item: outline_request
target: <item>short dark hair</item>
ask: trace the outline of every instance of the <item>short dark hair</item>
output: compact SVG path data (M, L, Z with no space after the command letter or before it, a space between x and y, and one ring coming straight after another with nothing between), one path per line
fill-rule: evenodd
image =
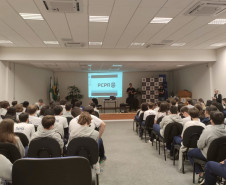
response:
M71 112L71 113L74 118L81 114L82 112L80 108L78 107L74 107Z
M63 110L62 106L60 105L56 105L53 110L54 110L54 114L56 115L60 115L60 114Z
M94 103L90 103L90 107L91 105L94 109L96 106L96 104Z
M83 108L85 109L82 111L87 112L90 114L92 114L94 112L94 108L91 106L87 106Z
M224 109L221 103L214 101L213 101L211 105L212 105L216 106L219 111L223 112Z
M30 115L35 113L38 109L37 110L37 106L33 105L27 107L27 111Z
M16 105L15 106L16 112L22 112L23 111L23 107L22 104L18 104Z
M188 114L189 110L187 106L183 106L180 110L180 112L183 112L181 113L187 112Z
M154 105L154 103L150 102L148 104L148 108L151 109L153 109Z
M43 103L43 99L39 99L38 101L39 103Z
M215 125L219 125L224 123L224 114L222 112L218 111L212 111L210 115L210 119L214 122Z
M212 105L208 106L206 108L206 113L210 115L212 111L217 111L218 110L216 106Z
M191 108L190 108L188 112L192 119L193 118L199 118L199 110L195 107Z
M60 105L65 105L67 101L65 100L60 100Z
M19 116L20 123L21 122L26 122L29 117L29 114L27 113L21 113Z
M174 99L171 100L171 105L175 105L174 106L176 105L176 100Z
M2 101L1 104L1 108L7 109L10 105L8 101Z
M161 102L160 107L158 112L167 112L169 109L169 104L168 103L164 101L165 102Z
M76 107L80 107L82 104L83 103L79 100L75 102L74 105Z
M194 105L193 104L192 99L191 98L187 98L187 100L188 104Z
M177 114L178 112L178 108L175 106L173 104L170 108L171 115L172 114Z
M72 104L68 103L65 105L65 107L66 111L70 111L71 107L72 109Z
M53 124L54 126L55 121L55 117L50 115L46 115L48 116L44 116L42 120L42 125L45 129L49 129Z
M18 105L16 104L19 102L15 101L12 101L12 106Z
M141 106L141 110L144 111L148 110L148 104L146 103L142 103Z
M45 109L44 114L44 116L50 115L54 115L54 110L52 109Z
M184 106L184 103L180 102L178 104L178 112L180 112L182 107Z
M23 104L23 107L27 108L29 106L29 102L28 101L24 101L22 104Z

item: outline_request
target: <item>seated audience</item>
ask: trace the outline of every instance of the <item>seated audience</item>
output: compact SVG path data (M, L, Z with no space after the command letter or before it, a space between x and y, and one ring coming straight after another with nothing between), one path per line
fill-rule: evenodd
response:
M67 102L66 100L60 100L60 102L59 102L63 109L63 113L64 115L66 111L65 107Z
M211 125L207 126L203 131L199 139L197 144L198 148L193 149L188 152L188 158L192 165L193 165L194 161L193 158L201 159L202 160L206 161L207 156L207 152L210 145L212 141L220 137L226 136L226 129L224 123L224 116L222 112L216 111L215 112L211 112L210 116L211 120ZM203 183L204 181L203 171L202 167L198 164L196 164L195 169L196 174L199 174L199 183Z
M143 120L145 121L147 117L147 116L152 115L156 115L157 114L155 110L154 112L154 103L150 103L152 102L148 103L148 110L144 112L144 115Z
M15 122L17 122L16 115L16 108L14 107L9 107L5 116L4 115L4 119L11 119Z
M1 163L0 168L0 184L2 184L1 182L1 178L3 181L7 181L10 182L12 179L12 164L4 155L0 154L0 165Z
M37 114L36 115L37 111L37 107L36 105L32 105L27 107L27 112L29 115L29 123L35 125L33 126L38 127L40 124L41 126L41 118L40 118L36 116Z
M191 98L187 98L187 103L188 105L187 106L189 109L194 107L193 104L192 99Z
M15 104L16 114L16 119L18 123L19 121L19 116L23 111L23 105L21 104L17 104L16 106Z
M155 102L155 106L154 111L158 112L160 107L161 103L159 100L156 104Z
M200 104L195 104L195 106L193 106L199 110L199 118L201 122L205 117L204 111L205 112Z
M64 111L62 116L67 118L68 117L74 117L71 115L72 105L73 104L67 103L65 106L65 111Z
M42 127L39 127L38 131L34 133L32 137L31 136L31 140L35 139L36 138L49 137L55 139L59 144L62 151L63 151L63 148L64 144L60 134L55 130L57 129L54 129L55 117L53 116L47 115L49 116L44 116L41 123L42 125Z
M7 143L11 143L15 145L18 149L21 155L21 157L24 157L25 155L25 150L21 142L19 137L17 137L14 133L14 121L10 119L4 119L0 124L0 142Z
M204 123L206 125L210 125L211 124L210 121L210 113L213 111L217 111L218 110L216 106L212 105L208 106L207 106L204 115L205 113L205 117L202 121L202 123Z
M211 161L207 162L206 166L205 167L205 185L215 185L217 181L217 177L224 177L222 178L226 179L226 158L225 160L219 163L217 162Z
M169 104L166 102L161 102L160 107L155 117L155 123L157 123L157 121L160 117L164 117L164 116L168 115L169 108Z
M18 102L16 101L12 101L12 103L11 103L14 108L15 104L16 106Z
M201 98L198 99L198 104L200 104L201 105L203 110L207 109L206 108L206 106L203 99Z
M90 103L90 107L91 105L96 113L97 112L99 115L99 109L98 111L97 107L95 103Z
M28 105L29 107L29 102L27 101L25 101L22 103L23 107L23 112L26 112L27 110Z
M8 101L2 101L0 105L1 105L0 114L0 116L5 116L9 107L10 107L10 105Z
M45 111L50 108L49 106L46 105L42 106L42 107L39 114L39 118L41 118L42 119L45 115ZM53 115L54 115L54 114L53 113Z
M183 122L183 126L186 122L191 121L191 116L189 114L189 110L187 106L183 106L180 110L182 116L183 116L182 120Z
M30 139L35 132L35 128L33 124L29 124L29 114L27 113L23 113L19 115L19 122L18 124L14 124L14 132L19 132L24 133L27 137L29 141Z
M41 108L45 105L43 99L39 99L37 103L34 104L38 107L39 110L41 110Z

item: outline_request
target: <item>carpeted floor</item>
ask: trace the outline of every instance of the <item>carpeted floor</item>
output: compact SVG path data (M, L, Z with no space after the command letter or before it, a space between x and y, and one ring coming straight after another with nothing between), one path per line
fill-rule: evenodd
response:
M107 159L101 166L103 168L103 172L100 176L100 185L151 185L149 184L158 185L192 185L192 175L191 166L186 165L186 173L184 174L178 172L176 166L173 166L173 162L167 157L167 161L164 161L163 150L161 156L150 143L145 143L144 140L140 140L136 133L132 129L132 121L114 122L108 121L106 129L103 138Z

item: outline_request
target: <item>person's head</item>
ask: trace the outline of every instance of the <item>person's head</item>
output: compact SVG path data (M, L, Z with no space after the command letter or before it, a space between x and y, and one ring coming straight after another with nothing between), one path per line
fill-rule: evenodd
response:
M146 103L142 103L141 106L141 110L144 111L148 110L148 104Z
M91 105L94 109L96 106L96 104L94 103L90 103L90 107Z
M45 109L44 114L44 116L51 115L53 116L54 114L54 110L52 109Z
M71 113L74 118L78 116L82 113L81 109L78 107L74 107L71 112Z
M23 112L23 105L22 104L19 104L15 105L16 112Z
M191 98L187 98L187 102L189 105L193 105L192 99Z
M217 90L216 88L214 91L215 94L218 94L219 92L218 88Z
M82 112L79 117L78 122L78 124L83 125L90 125L92 119L90 114L87 112Z
M7 111L6 115L15 116L16 116L16 108L14 107L9 107Z
M43 99L39 99L38 102L39 106L42 106L44 102L43 103Z
M184 117L188 117L189 115L189 110L187 106L183 106L180 110L180 111Z
M222 112L218 111L212 111L210 114L211 124L213 125L217 125L224 124L224 114Z
M40 116L44 116L46 110L49 109L49 106L46 105L42 107L39 114Z
M177 96L175 99L176 103L179 103L179 98Z
M23 107L26 108L29 106L29 102L28 101L24 101L23 103Z
M55 117L51 115L46 115L48 116L44 116L42 120L42 125L44 128L45 129L49 129L53 128L55 121Z
M177 100L173 99L171 101L171 105L175 106L177 102L175 101Z
M38 109L37 110L37 106L33 105L31 105L27 107L27 113L30 115L34 115Z
M18 105L16 104L19 102L15 101L12 101L12 106Z
M91 106L87 106L83 108L85 109L82 111L87 112L90 114L93 114L94 110L95 109Z
M131 88L132 87L132 83L129 83L129 87Z
M61 115L63 111L63 109L61 105L56 105L53 110L54 110L54 114L57 115Z
M199 118L199 110L195 107L191 108L190 108L188 112L192 119L197 118Z
M178 104L178 112L181 112L181 109L184 105L184 103L180 102Z
M211 105L212 105L216 106L219 111L223 112L224 109L221 103L214 101L213 101Z
M207 106L205 112L205 117L210 117L211 112L214 111L218 111L217 107L213 105L209 105L211 106Z
M212 100L207 100L206 105L206 106L210 106L212 104Z
M170 113L173 114L177 114L178 112L178 108L175 106L173 104L170 108Z
M68 102L66 100L60 100L60 105L64 105Z
M1 104L1 108L8 109L10 106L9 102L7 101L2 101Z
M29 114L27 113L21 113L19 116L19 120L21 123L24 122L28 122L29 120Z
M154 103L150 102L148 104L148 109L153 109L154 107Z
M14 133L14 121L11 119L4 119L0 124L0 142L4 142L17 144L16 143L16 141Z
M204 100L201 98L200 98L197 100L201 103L204 103Z
M74 107L80 107L82 104L83 103L79 100L74 103Z
M166 102L162 102L160 105L159 112L164 112L162 113L167 112L168 112L169 108L169 104Z
M69 103L68 102L65 106L66 111L71 111L72 107L72 104Z
M199 104L195 104L195 106L199 111L200 116L202 113L203 115L203 109L201 105Z

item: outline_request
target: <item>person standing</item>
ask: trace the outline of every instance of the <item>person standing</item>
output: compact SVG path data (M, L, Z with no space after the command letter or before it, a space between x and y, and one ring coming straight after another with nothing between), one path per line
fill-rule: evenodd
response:
M159 91L158 89L159 93L159 101L165 101L165 92L163 86L160 86Z
M219 103L222 104L222 95L220 94L218 89L215 89L214 91L214 95L213 100L215 100Z
M131 110L134 106L134 96L136 93L135 88L133 88L132 83L129 83L129 87L127 89L128 97L126 101L126 103L128 103L130 107L130 112Z

